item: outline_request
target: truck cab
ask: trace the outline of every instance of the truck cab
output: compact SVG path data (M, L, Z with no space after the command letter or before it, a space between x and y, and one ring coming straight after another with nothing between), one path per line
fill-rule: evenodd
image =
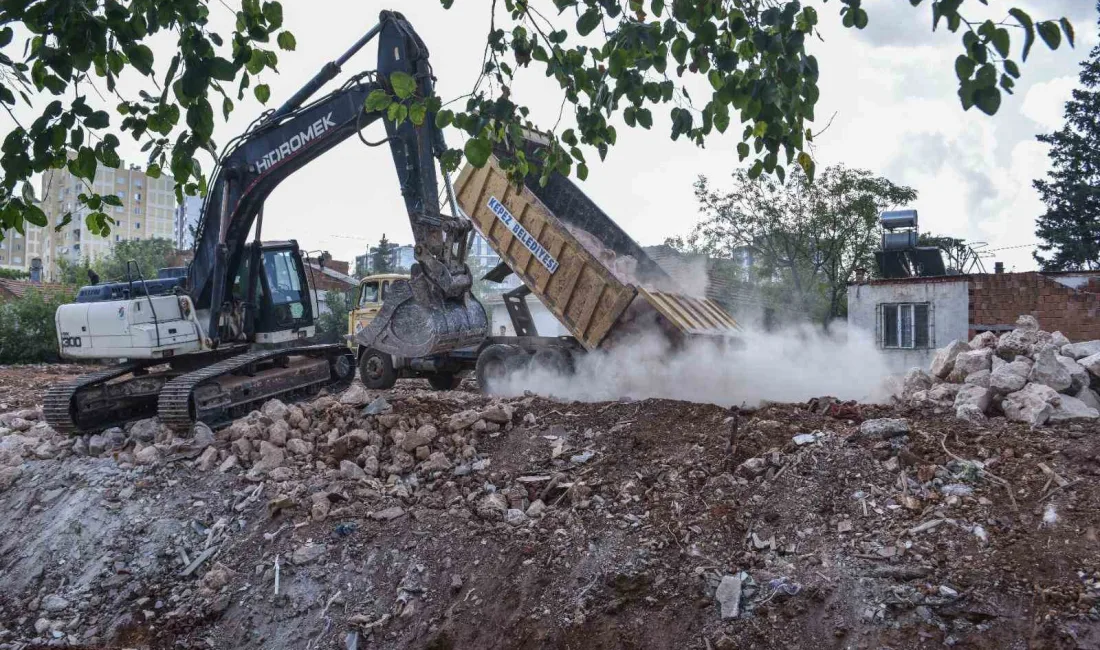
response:
M410 276L401 274L378 274L364 277L360 282L355 295L355 299L348 317L348 333L353 336L372 322L381 308L392 282L403 279L408 280ZM353 349L357 347L357 343L353 340L349 340L348 345Z

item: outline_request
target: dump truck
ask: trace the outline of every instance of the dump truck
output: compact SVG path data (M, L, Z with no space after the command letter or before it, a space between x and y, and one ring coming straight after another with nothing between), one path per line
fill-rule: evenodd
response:
M532 177L523 187L511 183L500 162L503 152L496 152L482 168L466 166L453 185L457 203L474 228L500 257L501 263L484 275L484 279L501 283L514 272L523 285L502 295L515 336L486 336L480 343L430 357L396 358L363 345L357 346L360 375L367 387L388 388L399 377L427 377L436 389L450 388L464 374L473 369L483 390L491 391L494 382L531 364L560 373L572 373L579 356L598 350L605 350L642 331L660 331L674 347L702 337L724 343L735 341L740 326L715 300L680 293L676 283L651 257L570 180L555 173L545 187ZM567 336L540 336L525 300L534 294L571 334ZM375 290L375 280L363 279L358 304ZM367 314L365 309L349 321L349 328L364 328L359 324ZM543 143L534 137L528 142L532 151ZM384 291L384 277L377 286Z

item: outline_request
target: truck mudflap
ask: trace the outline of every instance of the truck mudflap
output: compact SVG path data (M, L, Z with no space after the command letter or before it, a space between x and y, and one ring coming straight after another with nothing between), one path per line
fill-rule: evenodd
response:
M488 318L484 307L468 292L460 299L444 299L436 292L431 291L426 278L420 274L409 280L398 280L393 282L380 310L371 323L356 334L354 340L360 345L387 353L392 356L409 358L429 356L480 343L488 333Z

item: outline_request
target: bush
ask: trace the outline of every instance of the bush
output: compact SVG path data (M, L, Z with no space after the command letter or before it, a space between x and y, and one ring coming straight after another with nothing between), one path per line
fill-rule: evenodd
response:
M349 306L349 301L345 292L337 290L329 290L324 292L324 301L328 308L327 312L316 317L316 332L314 337L317 342L330 343L342 342L347 333Z
M21 298L0 303L0 364L56 362L60 360L55 321L55 314L58 307L72 300L73 296L64 292L46 293L32 289Z

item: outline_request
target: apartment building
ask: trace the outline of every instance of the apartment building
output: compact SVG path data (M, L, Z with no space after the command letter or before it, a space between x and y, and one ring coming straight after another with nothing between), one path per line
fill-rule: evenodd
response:
M43 264L42 260L46 237L46 229L41 227L28 224L24 224L24 233L20 233L14 229L2 231L3 238L0 242L0 268L15 270L31 273L34 268L40 275ZM42 279L36 276L35 280Z
M202 197L189 197L184 197L184 202L176 207L174 224L175 232L175 245L178 250L191 250L194 245L194 234L200 220L203 201Z
M75 264L85 259L92 260L107 253L115 242L138 239L161 238L176 241L176 204L172 178L167 177L151 178L135 165L116 169L99 167L93 184L89 187L85 180L75 177L66 170L51 170L43 175L41 193L42 207L50 221L50 227L45 229L45 238L50 243L40 246L41 258L47 280L58 277L58 261L64 259ZM77 202L77 196L90 190L103 195L114 194L121 200L123 206L107 206L105 212L115 221L108 236L95 235L88 231L85 221L88 209ZM73 214L72 222L56 233L52 227L69 211Z

